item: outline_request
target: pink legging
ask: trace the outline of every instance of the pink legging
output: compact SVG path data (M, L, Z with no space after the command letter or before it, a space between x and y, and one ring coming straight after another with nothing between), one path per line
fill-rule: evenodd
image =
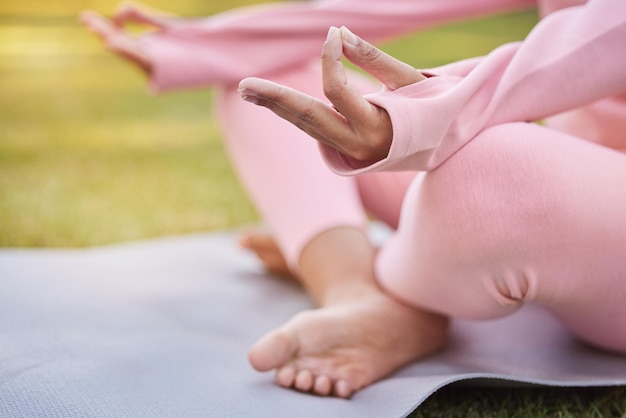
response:
M513 123L486 129L436 170L427 173L401 172L368 174L349 178L336 176L324 165L313 139L265 109L242 102L234 86L223 90L216 105L229 153L243 183L265 221L269 224L293 269L303 246L322 231L339 226L365 227L368 213L398 230L380 251L376 265L377 278L384 288L410 304L452 316L485 319L508 315L526 302L535 302L553 311L573 333L590 344L626 353L626 154L537 124ZM319 97L323 97L317 65L311 65L266 77ZM351 75L351 83L359 86L364 93L380 88L362 76ZM626 143L613 140L612 147L626 149Z

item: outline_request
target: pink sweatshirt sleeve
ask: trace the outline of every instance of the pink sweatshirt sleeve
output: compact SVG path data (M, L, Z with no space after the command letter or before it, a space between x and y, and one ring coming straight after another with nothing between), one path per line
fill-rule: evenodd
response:
M151 80L151 88L157 92L175 89L237 82L247 76L263 76L318 56L329 27L345 25L373 43L440 23L500 12L526 8L536 5L534 0L323 0L315 1L270 4L242 8L201 19L182 19L164 30L144 36L141 40L143 47L154 64Z
M510 122L534 121L626 91L626 9L621 1L609 0L592 0L585 5L567 8L550 14L537 25L524 42L504 45L482 59L465 61L442 68L441 76L435 76L392 92L384 92L368 97L371 102L386 109L390 115L393 127L392 145L386 158L368 166L344 155L329 147L321 146L327 164L337 173L351 175L374 170L430 170L435 168L487 127Z

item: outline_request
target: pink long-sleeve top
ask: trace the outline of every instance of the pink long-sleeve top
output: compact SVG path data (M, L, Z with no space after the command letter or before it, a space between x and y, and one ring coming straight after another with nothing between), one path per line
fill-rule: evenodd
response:
M600 99L626 92L626 8L622 2L613 0L592 0L585 4L565 8L549 14L537 25L524 42L504 45L485 57L456 63L434 70L435 76L392 92L382 92L368 98L371 102L386 109L391 117L393 128L393 140L387 157L371 165L357 161L327 146L321 146L322 152L329 166L336 172L349 175L376 170L430 170L437 167L480 132L488 127L509 122L534 121L589 104Z
M429 71L435 76L414 85L369 97L370 101L388 110L393 122L393 140L388 157L368 166L322 145L322 153L329 166L336 172L349 175L375 170L429 170L438 166L483 129L500 123L537 120L626 91L626 61L625 6L618 0L550 0L520 0L322 0L306 2L282 3L237 9L208 18L184 19L142 39L143 45L154 64L151 79L152 89L157 92L211 85L236 85L243 77L254 76L271 78L271 74L317 57L329 26L344 25L369 41L377 42L444 22L538 6L543 18L524 42L505 45L485 57L460 62ZM618 122L622 121L625 99L619 101Z
M232 83L236 84L243 78L251 76L267 77L273 72L282 70L319 56L329 26L346 26L369 41L377 42L442 23L502 12L518 10L535 6L534 0L320 0L316 1L268 4L237 9L208 18L186 19L172 23L164 30L145 36L142 40L142 46L153 62L151 85L153 91L160 92L176 89Z
M311 159L315 149L303 148L297 144L314 145L304 140L296 141L275 132L291 132L287 123L272 125L265 136L282 152L263 153L268 143L255 140L263 134L253 120L261 114L279 122L279 118L242 102L234 89L243 77L255 76L295 83L294 87L317 82L316 91L321 94L316 76L304 63L318 59L329 25L344 25L366 39L375 42L448 21L536 6L534 0L326 0L240 9L205 19L183 19L143 38L143 43L153 63L152 86L155 91L226 84L225 100L220 103L223 124L227 126L230 151L260 210L273 229L290 265L297 271L299 255L306 244L321 231L337 225L360 225L365 219L352 179L327 178L330 173ZM574 108L625 90L626 65L623 2L619 0L593 0L583 7L584 0L539 0L539 10L544 18L526 41L503 46L488 56L460 62L429 71L435 76L414 85L369 97L371 101L386 108L393 120L393 143L386 159L366 167L328 148L322 148L327 163L337 172L349 174L371 170L401 169L424 170L436 167L486 127L511 121L528 121L571 109L559 115L562 130L618 148L626 149L623 133L626 129L626 94L619 100L604 99L581 109ZM260 165L265 157L279 159L275 171ZM300 193L309 177L317 180L306 186L307 193ZM249 110L247 123L242 123L241 113ZM384 210L397 215L386 203ZM303 216L284 216L294 212ZM615 134L607 140L607 131ZM381 197L377 187L375 200Z

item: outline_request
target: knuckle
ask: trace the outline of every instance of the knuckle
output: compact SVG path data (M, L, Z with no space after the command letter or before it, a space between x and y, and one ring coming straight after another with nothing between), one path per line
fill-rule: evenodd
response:
M335 85L324 85L323 87L323 91L325 96L332 101L332 100L340 97L342 89L339 86Z
M372 62L376 61L380 58L381 54L381 51L377 48L370 44L365 43L361 43L360 50L361 48L361 55L364 61Z
M312 124L315 120L315 118L312 111L308 110L298 114L298 119L302 125L308 125Z
M282 86L281 85L277 85L274 89L271 90L271 93L274 99L279 100L280 100L284 99L287 93L286 89Z
M332 60L333 58L333 56L328 52L324 49L323 48L321 55L321 59L324 60Z

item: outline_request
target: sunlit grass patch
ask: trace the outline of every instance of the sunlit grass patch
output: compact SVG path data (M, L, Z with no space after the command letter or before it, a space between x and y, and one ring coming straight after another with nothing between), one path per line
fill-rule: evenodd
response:
M210 90L178 93L155 98L147 93L144 79L127 65L101 52L90 56L68 56L67 60L56 59L50 62L44 57L23 59L14 56L0 64L0 212L0 246L85 246L150 237L227 228L258 219L235 177L225 155L217 126L211 114L212 94Z

